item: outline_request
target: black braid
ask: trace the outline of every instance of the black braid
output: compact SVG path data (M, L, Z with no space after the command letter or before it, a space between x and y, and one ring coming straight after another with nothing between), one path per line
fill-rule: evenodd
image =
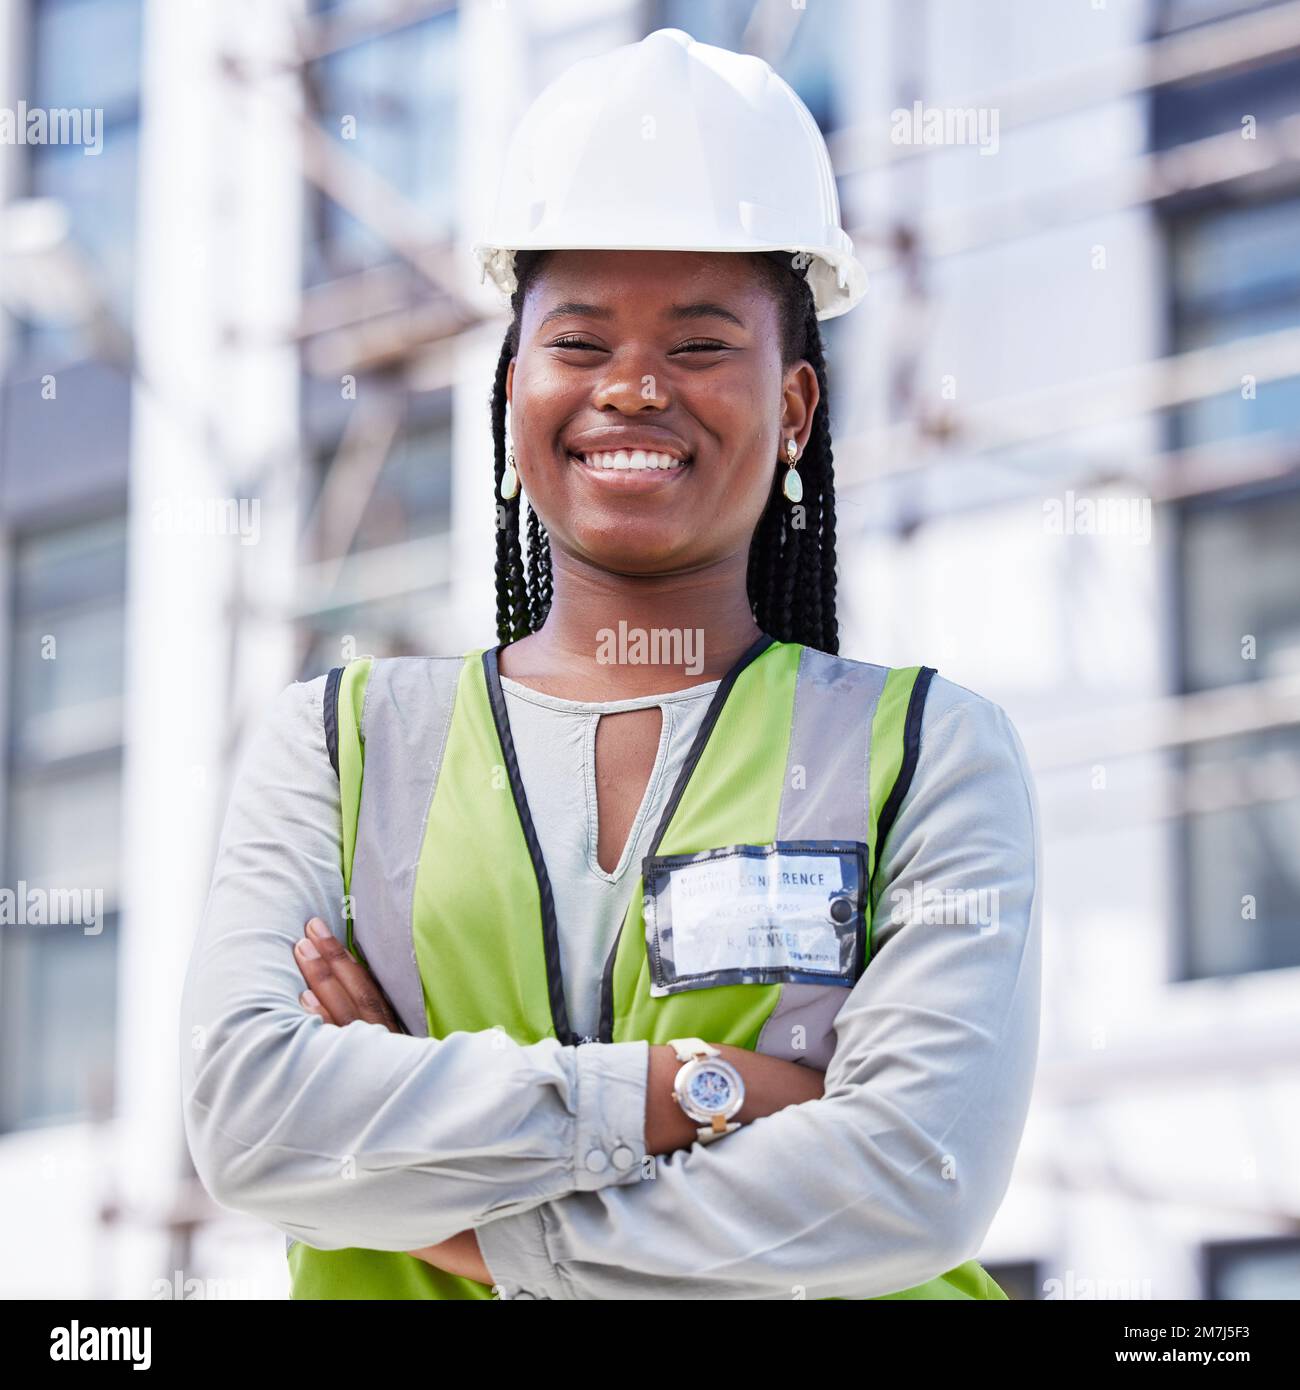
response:
M780 300L782 368L804 358L816 373L820 393L805 451L796 465L803 483L802 528L792 525L796 514L781 490L787 470L783 444L773 471L768 502L752 537L747 568L747 591L757 626L776 638L837 654L835 515L828 387L824 351L812 293L803 271L786 252L755 254ZM519 251L514 259L517 286L511 298L512 318L498 360L491 402L498 515L496 575L498 640L504 645L538 630L545 622L553 597L550 543L544 526L529 505L527 521L528 562L526 574L519 534L520 495L504 503L499 498L505 462L505 380L510 361L517 355L523 302L530 282L548 253Z
M539 519L530 503L527 507L527 517L526 528L528 553L527 560L527 588L528 620L530 629L536 629L537 594L539 589L538 572L538 556L537 552Z
M519 493L512 499L503 502L500 496L506 458L505 431L504 425L506 406L505 384L509 366L514 354L508 340L503 345L494 377L491 405L494 442L494 467L497 522L496 529L496 558L497 628L500 642L507 643L526 635L530 629L523 608L526 592L520 565L519 522Z

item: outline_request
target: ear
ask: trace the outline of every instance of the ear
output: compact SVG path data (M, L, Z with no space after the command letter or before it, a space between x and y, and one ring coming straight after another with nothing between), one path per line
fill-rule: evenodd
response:
M803 359L789 367L783 387L780 431L782 440L794 437L801 457L806 448L820 394L816 373L811 364Z

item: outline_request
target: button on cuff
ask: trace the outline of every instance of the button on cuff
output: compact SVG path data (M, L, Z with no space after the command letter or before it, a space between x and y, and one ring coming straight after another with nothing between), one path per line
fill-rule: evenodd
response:
M575 1191L594 1191L610 1185L638 1180L645 1151L645 1106L650 1044L640 1040L613 1044L581 1044L576 1047L576 1129L573 1167Z

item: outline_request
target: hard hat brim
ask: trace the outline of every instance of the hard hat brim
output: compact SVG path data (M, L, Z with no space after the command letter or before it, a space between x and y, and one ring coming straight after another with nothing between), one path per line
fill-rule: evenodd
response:
M866 294L867 272L851 251L757 241L740 245L665 245L660 242L641 244L627 243L614 247L602 242L585 245L566 238L565 243L548 245L537 243L509 247L482 242L473 243L471 251L480 269L480 283L490 277L500 292L508 299L518 286L513 263L518 250L568 250L691 251L707 253L757 253L777 251L808 256L807 278L813 295L817 319L823 321L842 315L857 305Z

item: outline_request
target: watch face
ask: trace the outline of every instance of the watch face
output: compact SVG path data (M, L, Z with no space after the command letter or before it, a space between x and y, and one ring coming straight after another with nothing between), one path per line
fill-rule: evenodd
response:
M690 1077L687 1088L691 1100L702 1110L712 1114L724 1111L734 1096L734 1087L730 1077L718 1068L705 1064Z

